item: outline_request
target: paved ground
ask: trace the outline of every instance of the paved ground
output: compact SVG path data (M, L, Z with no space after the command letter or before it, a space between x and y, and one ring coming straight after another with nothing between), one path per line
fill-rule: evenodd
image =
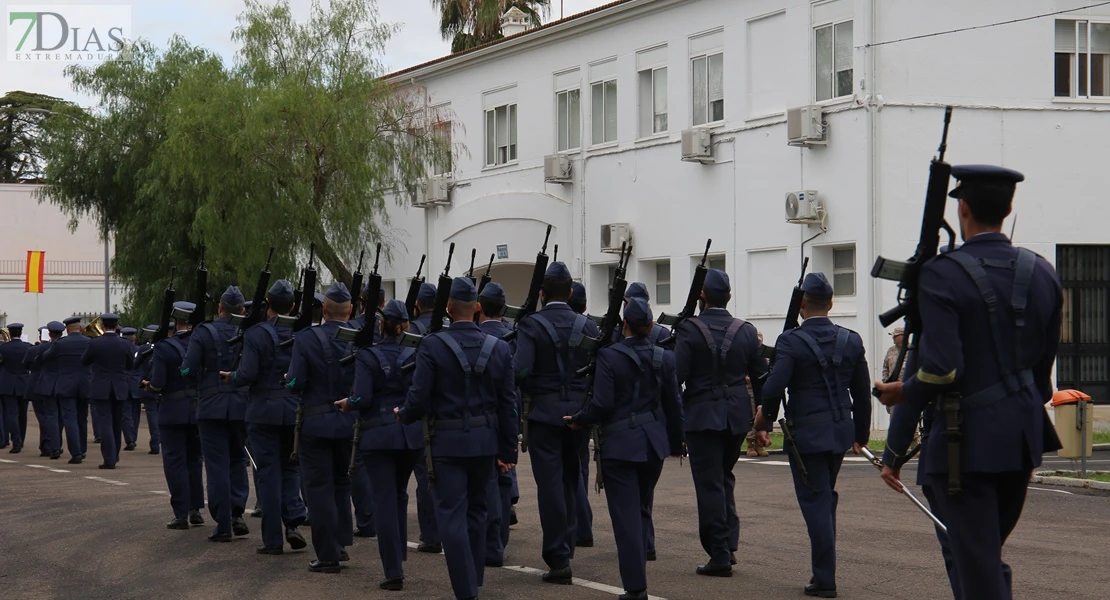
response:
M111 599L202 598L209 600L252 598L397 598L446 599L451 597L443 557L410 552L404 593L381 592L376 586L382 575L375 541L356 538L349 565L341 575L312 574L306 568L312 549L273 557L255 555L260 520L249 518L252 534L229 545L207 543L208 526L185 532L164 529L170 514L159 457L145 454L145 436L138 451L125 453L117 471L98 471L99 447L90 443L90 460L77 466L38 457L32 442L22 455L0 454L0 596L11 599ZM802 598L801 589L808 579L808 543L783 456L742 462L736 466L741 520L741 560L732 579L701 578L692 571L704 558L696 534L696 512L688 466L669 459L657 491L655 512L659 561L649 564L649 593L658 598ZM931 525L908 500L887 490L870 464L851 457L842 470L840 482L838 587L842 598L942 599L950 596ZM1034 485L1023 518L1006 548L1006 558L1014 568L1017 598L1104 599L1110 582L1105 534L1110 530L1110 498L1101 495L1063 492ZM591 496L595 517L595 548L578 549L573 572L583 582L571 588L540 583L537 569L542 569L534 488L525 456L520 480L522 496L507 558L515 567L487 570L483 599L611 599L621 592L615 551L603 496ZM1110 453L1102 452L1089 463L1091 468L1110 469ZM410 505L410 532L416 532L414 505ZM1070 463L1055 458L1053 468Z

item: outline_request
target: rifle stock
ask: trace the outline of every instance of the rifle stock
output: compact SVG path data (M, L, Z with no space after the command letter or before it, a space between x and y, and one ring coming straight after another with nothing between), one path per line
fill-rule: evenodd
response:
M207 309L207 288L208 272L205 265L205 245L201 246L199 265L196 272L196 287L194 293L194 302L196 307L189 319L189 325L196 326L204 322Z
M473 248L471 256L470 267L467 273L467 276L470 280L472 284L477 284L477 280L474 276L474 271L476 255L476 248Z
M482 276L478 285L478 293L479 297L487 284L488 285L492 280L492 265L496 255L492 253L486 271Z
M426 255L422 255L420 263L415 277L410 282L410 286L405 301L406 307L410 320L415 320L416 316L415 311L420 288L426 279L420 275L426 259Z
M375 331L377 306L379 302L382 277L378 272L380 258L381 244L377 244L375 263L368 280L367 305L368 309L364 316L363 325L358 329L351 344L357 349L368 347L373 344ZM339 364L346 365L355 359L356 353L351 353L341 359ZM337 338L344 329L340 328L336 333Z
M437 284L436 300L432 312L431 324L426 335L437 332L442 330L451 288L452 280L449 274L450 265L453 255L455 244L451 243L446 265L444 271L439 277ZM411 335L407 334L403 337L402 344L411 347L418 347L425 336ZM401 373L409 373L415 369L416 364L414 360L401 367Z
M304 271L304 286L300 308L294 328L295 332L305 329L311 326L313 313L313 303L315 295L316 286L317 272L314 266L315 246L313 242L310 247L310 255L308 263Z
M803 261L802 267L799 279L797 284L792 291L787 313L784 322L783 333L799 327L800 308L804 295L801 288L803 284L810 257L806 257ZM773 364L775 356L775 351L774 347L765 344L761 346L760 355L764 358L768 359ZM764 379L770 374L769 368L760 378Z
M271 275L270 266L275 248L271 245L266 262L259 275L252 299L252 303L251 310L241 324L239 333L227 341L232 345L237 344L242 341L243 335L248 328L262 321L266 313L266 309L264 305Z
M166 338L170 334L169 329L169 323L172 317L173 305L175 301L175 293L173 283L176 273L176 267L171 268L171 274L169 282L164 291L162 310L159 323L158 328L153 337L153 342L156 343Z
M361 297L363 282L363 277L362 268L364 256L364 250L360 252L358 263L354 274L353 274L351 286L349 290L355 300L352 304L352 311L350 316L351 320L359 314L359 304L357 299ZM369 302L367 312L372 312L374 308L369 308ZM379 253L380 251L380 243L379 245ZM376 302L375 304L371 306L376 306Z

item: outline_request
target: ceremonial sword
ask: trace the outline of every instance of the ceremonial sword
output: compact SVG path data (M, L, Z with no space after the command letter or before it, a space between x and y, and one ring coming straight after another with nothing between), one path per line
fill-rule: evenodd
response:
M903 493L925 514L935 523L935 525L947 534L947 528L909 489L905 484L899 481L899 484ZM877 468L881 471L883 467L881 460L876 457L868 448L862 446L861 451L868 460Z

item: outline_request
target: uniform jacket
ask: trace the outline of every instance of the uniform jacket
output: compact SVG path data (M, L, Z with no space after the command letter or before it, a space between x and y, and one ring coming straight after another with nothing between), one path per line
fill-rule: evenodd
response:
M41 355L47 348L49 343L42 343L36 346L33 345L27 352L23 360L23 365L29 372L24 398L33 400L35 396L49 395L49 391L42 393L40 387L44 385L42 382L42 372ZM48 387L53 383L47 383Z
M295 336L287 378L289 389L301 395L304 411L302 422L302 434L312 437L330 439L349 439L353 434L354 414L341 412L333 403L349 395L353 381L353 368L345 368L338 362L347 351L349 343L335 341L335 332L346 322L336 321L327 321L319 326L303 330Z
M278 326L276 317L265 322L256 324L245 331L242 354L237 370L232 372L231 381L240 386L249 386L249 401L245 412L246 422L273 425L294 425L298 396L282 383L282 378L288 370L292 356L292 348L280 348L280 343L292 338L291 328Z
M791 425L800 453L846 452L853 442L864 444L869 440L871 421L871 383L862 340L856 332L835 325L826 317L812 317L803 321L799 328L781 334L776 343L774 364L763 390L763 415L772 422L778 415L780 404L789 388L789 399L785 411L787 422ZM843 329L846 335L840 366L833 365L838 336ZM809 335L817 344L828 367L823 370L819 359L799 332Z
M230 318L226 317L203 323L194 327L187 354L181 368L183 373L197 389L199 396L197 410L197 419L233 420L240 421L246 417L247 392L236 384L223 382L218 374L222 371L230 371L239 353L239 346L228 345L227 341L238 334L238 328L230 323Z
M478 363L478 356L488 337L474 322L455 322L446 330L425 338L417 355L413 381L400 414L403 423L413 423L430 414L442 426L435 429L431 450L433 457L463 457L496 456L505 463L515 463L517 458L517 440L519 417L516 410L517 398L512 369L512 360L508 344L495 339L485 370L471 376L471 396L467 394L467 378L455 353L443 338L448 335L459 345L472 368ZM470 425L468 429L447 429L445 422L463 420L483 420L481 425Z
M0 396L12 396L20 398L24 397L30 376L29 369L23 362L33 345L18 339L0 344L0 386Z
M400 346L396 338L389 338L378 344L360 349L356 357L354 391L351 399L352 407L358 409L363 431L360 446L361 451L418 449L423 447L422 427L417 423L403 425L397 422L393 410L403 405L408 391L412 383L412 373L401 373L401 366L415 361L415 349Z
M153 353L147 354L143 357L143 353L152 348L152 344L145 343L139 346L133 346L132 352L133 360L132 368L129 371L131 386L131 398L134 400L140 400L144 401L153 399L154 395L142 388L141 381L145 380L149 381L152 361Z
M671 335L671 331L665 327L655 323L647 337L647 340L654 345L659 345L662 341L666 339ZM618 327L614 329L613 340L615 342L621 341L624 337L622 328L619 324Z
M590 354L580 347L568 350L563 359L563 372L560 373L557 351L550 335L539 319L545 319L551 323L564 349L568 345L576 319L584 320L583 334L587 337L597 337L599 333L597 326L590 318L576 313L565 303L548 303L538 313L530 314L518 324L517 346L514 363L517 378L526 401L530 398L529 420L559 426L564 424L564 416L571 415L578 411L584 399L586 390L586 378L576 376L574 372L588 364Z
M88 388L89 371L82 359L91 339L79 332L75 332L64 336L50 343L40 355L43 370L39 384L39 394L61 398L75 398L86 395Z
M131 392L132 376L130 372L134 362L134 345L128 340L121 337L115 332L107 332L100 336L90 339L81 358L81 364L89 368L90 376L88 387L88 398L92 400L106 400L113 398L117 401L124 401L130 398Z
M191 332L179 332L174 336L158 342L154 347L151 362L150 386L154 392L160 394L158 421L159 425L175 425L196 424L196 393L179 370L191 343Z
M722 345L728 330L736 321L725 308L709 308L696 317L685 321L679 326L675 349L676 370L679 383L684 384L683 401L686 431L728 431L735 435L743 435L749 431L754 417L745 377L750 376L756 404L762 404L761 377L766 368L760 353L761 346L754 326L746 322L736 331L722 361ZM702 330L696 325L695 319L708 327L715 346L712 352Z
M684 441L682 401L676 375L674 354L656 346L645 339L627 338L600 351L598 357L592 398L585 407L574 415L574 421L586 425L600 425L602 437L601 458L637 462L661 459L679 452ZM641 360L639 366L617 346L631 350ZM658 347L658 367L654 364Z
M411 322L411 333L421 335L426 334L429 330L431 325L432 313L431 309L428 310L421 313L421 315ZM443 327L446 328L450 325L449 319L445 317L443 321Z

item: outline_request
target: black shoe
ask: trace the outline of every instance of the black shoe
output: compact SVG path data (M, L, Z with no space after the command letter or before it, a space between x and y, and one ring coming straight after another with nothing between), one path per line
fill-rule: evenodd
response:
M307 514L302 524L304 526L311 526L310 520Z
M730 553L730 564L733 565L739 564L738 563L735 551L731 552Z
M125 451L134 451L136 447L136 443L129 443L125 445L124 450Z
M704 565L697 567L696 572L698 575L702 575L718 577L732 577L732 569L731 565L715 565L711 562Z
M370 538L376 538L376 532L366 530L362 529L356 529L353 534L355 537Z
M437 554L442 552L442 544L430 544L422 542L418 545L417 552Z
M94 438L93 443L98 444L102 443L101 442L101 438Z
M112 470L116 469L116 465L114 464L110 464L104 463L106 464L102 464L98 465L98 468L101 469L108 470Z
M256 548L256 553L263 555L283 555L283 547L278 547L274 548L263 546L259 546L261 547Z
M230 543L233 539L232 533L218 533L214 531L207 539L211 542Z
M657 559L657 555L655 550L651 549L646 552L646 560L649 561L656 561Z
M176 530L189 530L189 524L187 519L183 518L175 518L168 523L167 524L167 529Z
M585 538L576 540L575 547L594 547L593 537L589 538Z
M76 455L78 456L73 456L68 462L68 464L81 464L83 461L83 457L80 455Z
M233 519L232 526L232 530L235 536L244 536L249 535L250 531L245 520L241 516Z
M249 510L249 515L254 518L261 518L263 514L263 510L257 508L250 511Z
M559 569L552 569L542 574L542 581L548 583L567 585L572 585L572 571L570 566Z
M156 448L153 448L149 450L148 454L153 455L158 455L160 454L160 450Z
M403 578L398 578L396 579L386 579L379 583L379 588L384 590L395 591L399 591L403 590Z
M504 562L505 561L491 558L485 558L485 566L488 567L499 568L504 566Z
M516 525L518 522L517 512L516 511L515 506L511 507L510 525Z
M63 454L62 450L59 449L54 451L49 455L50 460L55 460L59 459L62 455Z
M638 592L626 592L618 597L618 600L648 600L648 594L644 591L640 591Z
M310 561L309 570L313 572L324 573L340 573L341 569L340 565L336 562L328 562L317 560Z
M340 555L339 562L346 562L350 561L350 557L347 551L346 550L342 550Z
M8 452L11 454L16 454L21 453L22 449L21 447L14 447Z
M804 594L807 596L813 596L823 598L837 598L837 592L835 588L831 589L820 589L814 584L809 584L804 589Z
M202 525L206 522L203 517L198 510L192 510L189 514L188 518L190 525Z
M294 527L287 527L285 533L286 542L289 543L291 548L295 550L299 550L304 548L307 546L307 542L301 533Z

